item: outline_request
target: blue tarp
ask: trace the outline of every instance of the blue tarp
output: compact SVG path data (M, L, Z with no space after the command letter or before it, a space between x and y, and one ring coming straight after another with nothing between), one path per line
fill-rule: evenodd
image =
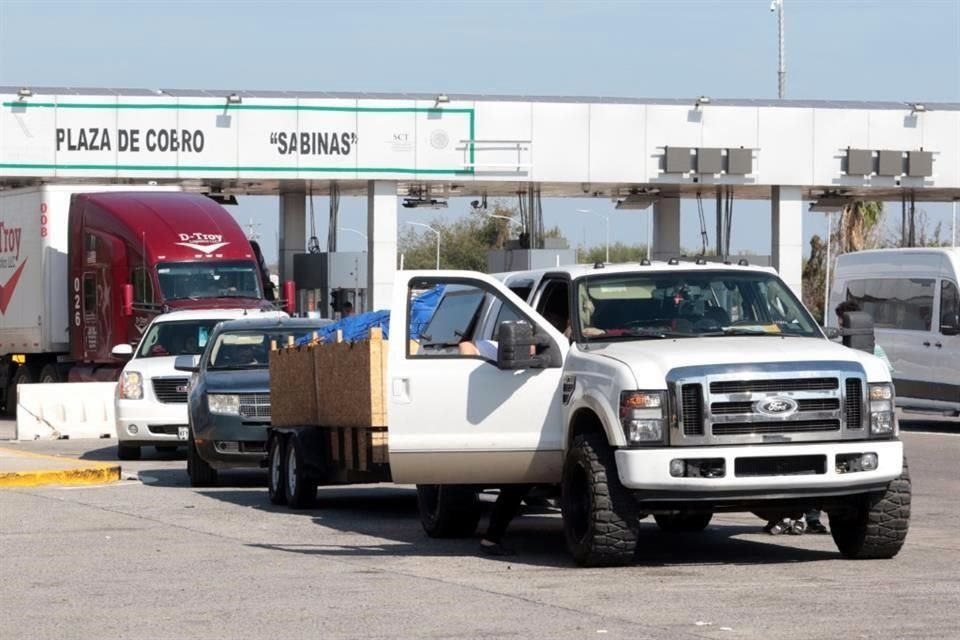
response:
M378 327L383 331L384 338L389 338L390 324L390 312L386 310L379 310L348 317L326 326L317 331L321 342L327 342L332 341L338 330L342 331L343 340L349 342L367 339L371 328ZM409 339L419 339L421 333L429 321L442 295L444 287L440 285L414 298L411 304ZM297 344L302 345L307 343L313 338L311 334L298 339Z

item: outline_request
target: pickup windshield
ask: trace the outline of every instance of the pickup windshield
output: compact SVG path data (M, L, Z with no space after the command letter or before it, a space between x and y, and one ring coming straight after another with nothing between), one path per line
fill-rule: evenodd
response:
M786 336L823 337L814 320L785 284L773 275L760 272L705 271L594 276L579 281L577 293L577 329L580 339L586 341L606 341L690 337L738 336Z
M164 300L234 297L259 299L263 298L259 277L259 271L253 261L211 261L209 262L194 262L160 263L157 268L160 287Z

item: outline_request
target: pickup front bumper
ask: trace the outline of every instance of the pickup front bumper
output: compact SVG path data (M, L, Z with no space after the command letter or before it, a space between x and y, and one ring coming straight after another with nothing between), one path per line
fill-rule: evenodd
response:
M638 499L707 502L728 499L748 499L767 500L856 494L880 489L902 473L903 446L900 440L867 440L859 441L725 447L681 447L650 449L618 449L615 454L619 478L622 484L633 491ZM723 476L711 477L674 477L671 473L671 462L678 459L698 461L710 460L714 468L719 468L722 459ZM838 461L862 453L876 453L878 468L868 471L838 471Z

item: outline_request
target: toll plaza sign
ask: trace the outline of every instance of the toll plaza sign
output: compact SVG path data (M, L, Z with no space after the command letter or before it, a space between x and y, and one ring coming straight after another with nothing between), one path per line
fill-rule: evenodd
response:
M316 178L320 176L367 179L389 176L472 174L475 109L410 100L375 101L347 99L327 100L248 98L236 105L224 99L152 97L34 96L23 98L11 95L0 97L0 176L27 175L50 176L159 177Z

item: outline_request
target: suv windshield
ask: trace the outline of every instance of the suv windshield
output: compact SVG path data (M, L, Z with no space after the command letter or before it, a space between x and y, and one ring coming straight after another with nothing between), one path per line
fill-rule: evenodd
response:
M269 353L272 343L278 345L286 345L291 335L295 340L311 333L312 329L307 328L289 329L276 329L232 331L220 333L211 346L207 368L213 370L267 368L269 361Z
M157 267L160 289L165 300L210 298L223 297L262 298L258 269L253 261L217 261L215 262L194 262L160 263Z
M761 335L823 337L814 320L785 284L772 275L759 272L705 271L631 274L590 277L578 282L578 331L581 339L591 341L742 335Z
M193 320L153 323L141 342L138 351L137 357L141 358L186 355L199 355L207 344L208 338L213 328L220 320L212 319Z

